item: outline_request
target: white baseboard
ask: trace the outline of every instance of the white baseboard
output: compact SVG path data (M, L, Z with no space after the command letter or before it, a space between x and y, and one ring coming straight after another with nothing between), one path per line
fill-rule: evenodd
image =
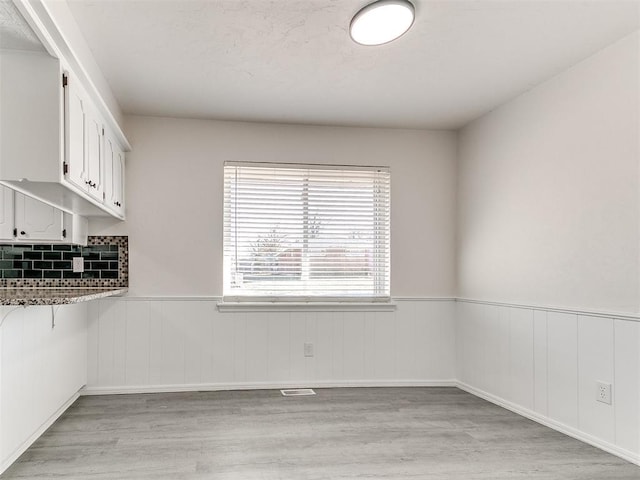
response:
M61 416L80 396L80 392L77 392L70 398L35 431L33 432L31 436L27 439L11 454L7 458L3 459L0 465L0 475L12 465L36 440Z
M549 418L534 411L508 401L462 382L457 382L457 387L467 392L497 405L543 425L612 454L632 463L640 466L640 454L627 450L592 436L575 428L566 425Z
M281 389L290 388L335 388L358 387L457 387L457 381L452 380L365 380L331 381L289 382L263 382L229 383L187 384L164 385L112 386L103 387L97 386L86 386L80 391L80 395L99 395L122 394L151 393L159 393L207 391L244 390Z

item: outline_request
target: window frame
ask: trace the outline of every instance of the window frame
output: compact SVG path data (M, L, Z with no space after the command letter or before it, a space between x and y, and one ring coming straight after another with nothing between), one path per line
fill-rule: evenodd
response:
M294 309L300 306L312 304L318 307L331 309L335 305L348 305L358 310L372 304L390 305L391 298L391 172L388 166L283 163L224 161L223 193L223 296L220 305L252 305L258 308L276 305L287 305ZM311 178L313 171L330 170L350 172L354 173L360 171L372 173L371 183L374 190L371 207L374 211L372 225L373 237L375 264L372 294L364 295L354 290L343 295L311 294L306 293L281 295L268 294L262 295L237 293L231 289L232 263L239 264L237 249L237 234L231 235L229 231L231 228L228 210L233 209L228 203L228 189L233 188L238 184L228 185L227 168L235 168L236 176L238 167L277 169L306 170ZM232 235L235 241L230 243L235 249L235 259L227 253L230 249L227 243ZM376 186L378 172L383 174L383 185ZM309 210L308 198L300 204L303 209ZM306 233L309 224L306 223L304 229ZM308 222L308 214L302 222Z

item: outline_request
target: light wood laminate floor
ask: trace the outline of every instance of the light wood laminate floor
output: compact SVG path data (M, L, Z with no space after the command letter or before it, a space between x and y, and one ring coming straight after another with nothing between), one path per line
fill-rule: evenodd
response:
M319 389L314 397L283 397L275 390L131 395L82 397L2 476L5 480L49 478L82 479L186 479L262 480L353 479L410 479L451 480L455 479L640 480L640 468L455 388L345 388L341 389Z

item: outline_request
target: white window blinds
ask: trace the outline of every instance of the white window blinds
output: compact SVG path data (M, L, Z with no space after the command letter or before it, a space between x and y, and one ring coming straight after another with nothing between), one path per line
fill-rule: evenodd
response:
M355 167L226 162L224 168L224 298L230 301L253 300L305 300L388 300L390 296L390 170L385 167Z

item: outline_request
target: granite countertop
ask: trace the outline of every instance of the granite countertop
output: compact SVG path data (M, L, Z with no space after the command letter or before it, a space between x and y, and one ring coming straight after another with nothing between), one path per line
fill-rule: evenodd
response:
M71 304L113 296L121 295L127 292L129 288L123 287L110 287L108 288L0 288L0 305L16 305L20 306L37 305L54 305Z

